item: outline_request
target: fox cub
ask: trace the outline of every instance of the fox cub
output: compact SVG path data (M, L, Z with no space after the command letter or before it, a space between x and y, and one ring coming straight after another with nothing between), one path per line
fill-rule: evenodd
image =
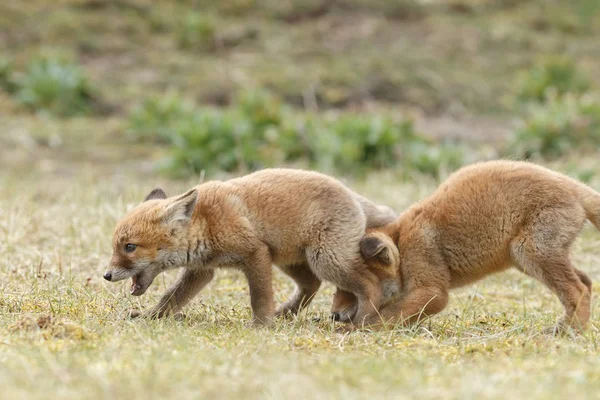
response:
M569 250L587 218L600 230L600 194L580 182L548 169L527 162L493 161L468 166L456 172L429 197L411 207L399 216L397 220L383 227L369 230L361 242L361 251L372 272L378 276L385 293L380 314L365 319L365 325L379 325L383 322L411 324L422 317L434 315L444 309L447 303L449 289L463 286L514 265L517 269L542 282L556 294L566 310L556 329L567 327L582 329L589 320L592 283L587 274L571 265ZM335 319L349 322L355 314L356 300L352 294L339 290L335 294L332 312Z
M175 283L146 316L160 317L179 312L213 277L213 269L221 267L241 268L247 278L255 323L268 323L274 314L293 314L309 304L324 279L357 296L356 322L375 312L381 298L379 281L366 266L360 252L359 243L367 227L381 226L395 219L395 213L386 206L377 206L331 177L314 172L288 169L267 169L239 178L226 181L212 181L199 185L182 195L168 198L162 190L156 189L139 205L118 222L113 236L113 253L109 269L103 276L113 282L132 277L131 294L138 296L144 294L157 275L166 270L182 267ZM272 263L294 280L297 286L294 295L274 313L272 282Z

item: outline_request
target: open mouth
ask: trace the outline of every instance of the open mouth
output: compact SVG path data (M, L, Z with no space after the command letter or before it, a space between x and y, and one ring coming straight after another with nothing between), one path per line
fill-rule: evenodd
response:
M130 289L130 294L135 296L139 296L145 292L142 287L143 286L138 283L138 279L140 276L140 274L137 274L131 277L132 281Z
M131 277L130 294L136 296L140 296L144 294L152 283L156 275L155 271L149 270L144 270L139 272Z
M149 269L135 270L119 268L115 268L115 269L108 271L104 274L104 279L108 280L111 282L117 282L131 278L130 295L139 296L145 293L157 274L156 270Z

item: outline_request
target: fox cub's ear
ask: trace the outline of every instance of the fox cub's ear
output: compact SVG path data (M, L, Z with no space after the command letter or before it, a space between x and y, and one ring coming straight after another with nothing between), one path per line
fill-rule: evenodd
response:
M178 221L186 221L190 220L196 205L197 201L197 189L193 189L179 197L174 200L171 204L167 206L164 212L163 217L167 223L172 223Z
M379 261L383 263L389 264L391 262L390 258L389 251L385 243L376 237L368 236L362 239L360 243L361 251L363 257L367 260L375 258Z
M160 199L166 199L167 197L166 193L160 188L155 188L145 197L144 202L149 200Z

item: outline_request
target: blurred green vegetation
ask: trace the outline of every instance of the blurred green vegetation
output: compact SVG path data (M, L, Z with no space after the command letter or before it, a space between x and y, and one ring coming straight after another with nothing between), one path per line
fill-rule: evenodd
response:
M4 82L3 86L14 95L19 103L33 110L44 112L60 116L70 116L89 113L93 104L93 90L84 74L79 66L56 58L48 57L39 57L31 60L24 72L16 74L7 62L4 67L0 66L0 81Z
M574 150L581 152L586 152L597 149L600 144L600 97L588 94L584 95L570 94L563 96L559 96L555 93L550 93L542 104L530 104L526 115L521 122L521 126L517 128L511 149L512 153L518 157L528 158L538 156L554 158L565 155Z
M560 96L566 93L582 93L590 90L590 83L586 76L577 70L575 62L568 58L556 57L541 61L530 69L523 72L518 83L518 92L517 96L519 100L524 102L533 101L543 102L546 98L549 90Z
M214 50L217 41L216 30L217 30L215 21L208 16L197 13L193 13L186 16L184 21L177 30L177 41L179 46L183 49L193 49L209 51Z
M594 107L588 105L600 81L600 6L597 0L552 1L542 0L204 0L156 1L146 0L34 0L0 3L0 113L21 118L35 118L40 113L58 118L81 116L88 119L89 135L103 135L101 117L121 122L110 138L131 146L129 130L139 146L154 146L168 153L167 170L183 172L205 170L249 170L271 165L294 164L341 173L388 167L434 174L489 155L480 150L481 143L493 142L498 154L514 157L553 157L590 147L598 134ZM452 118L460 128L451 143L442 133L418 130L420 120ZM495 125L508 126L516 119L521 119L512 136L492 137ZM474 129L468 120L483 121L483 129Z
M530 158L534 157L555 158L574 151L585 152L596 149L600 144L600 97L591 91L589 80L586 75L578 71L573 61L565 58L555 58L545 61L524 72L520 79L518 100L524 102L525 112L516 130L508 149L508 155L519 158Z
M263 91L245 91L238 95L231 106L225 110L203 107L193 108L174 95L146 100L141 106L134 110L130 117L130 132L138 138L170 144L169 159L165 166L173 174L199 173L204 170L246 171L292 163L338 173L359 173L366 170L395 167L408 172L415 171L436 176L441 168L455 169L463 163L463 154L460 147L434 142L416 133L411 120L394 118L386 114L360 115L345 113L329 115L301 112L283 104L275 97Z

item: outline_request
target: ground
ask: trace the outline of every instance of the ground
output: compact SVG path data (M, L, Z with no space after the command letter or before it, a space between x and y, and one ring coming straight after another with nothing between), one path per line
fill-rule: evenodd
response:
M542 334L540 330L556 321L562 311L557 298L541 285L516 271L494 276L471 287L453 292L448 309L413 330L398 329L378 333L358 332L347 335L337 333L328 315L333 288L325 284L308 312L295 319L277 322L272 328L252 328L247 285L242 274L223 270L188 308L185 320L126 320L127 309L150 307L173 278L175 273L163 274L142 298L128 296L128 283L109 284L101 278L111 253L110 235L116 220L137 203L155 182L115 167L98 171L93 162L82 161L65 177L60 166L47 173L48 160L19 173L5 172L0 178L0 242L2 281L0 285L0 382L5 398L46 398L51 391L58 398L192 398L216 396L223 398L342 397L447 398L595 398L599 376L597 302L589 330L581 336L556 338ZM356 190L400 210L432 191L436 184L430 177L402 183L392 172L370 174L365 180L347 181ZM576 264L596 281L600 275L600 233L588 225L576 244L573 256ZM277 301L283 301L292 291L291 281L277 273L275 284ZM161 182L172 193L184 190L196 181ZM564 164L552 164L560 170Z
M590 326L584 334L557 338L540 333L555 322L562 312L558 299L539 283L514 271L494 276L468 288L453 291L446 311L413 329L339 334L327 316L334 287L325 284L307 313L262 329L252 328L247 284L241 274L223 270L187 309L185 320L126 320L127 309L152 307L176 274L163 274L141 298L128 295L128 283L109 284L101 278L111 254L111 233L116 221L157 185L172 193L182 192L200 180L221 177L214 174L174 181L157 172L156 166L166 152L163 144L141 142L129 134L128 113L145 98L173 92L198 104L227 106L237 89L265 87L294 107L318 112L336 109L367 114L389 109L415 117L417 129L427 135L471 141L492 149L505 141L523 107L513 100L520 73L547 57L566 55L589 79L592 92L600 83L600 17L578 6L597 4L592 0L571 1L521 0L284 0L178 1L122 0L0 1L0 63L9 58L19 78L34 57L47 54L61 56L81 66L93 87L100 108L89 115L66 118L52 117L23 107L14 95L0 89L0 302L0 384L3 398L125 398L377 398L419 399L596 398L600 377L598 304L595 300ZM439 179L390 171L372 172L363 177L341 176L354 190L400 211L430 193L450 171L441 171ZM573 262L592 277L596 295L600 270L600 233L588 224L573 249ZM600 190L600 168L596 151L543 163L562 172L589 177L591 186ZM291 281L278 272L274 281L278 303L293 291ZM201 19L189 32L181 20L191 14Z

